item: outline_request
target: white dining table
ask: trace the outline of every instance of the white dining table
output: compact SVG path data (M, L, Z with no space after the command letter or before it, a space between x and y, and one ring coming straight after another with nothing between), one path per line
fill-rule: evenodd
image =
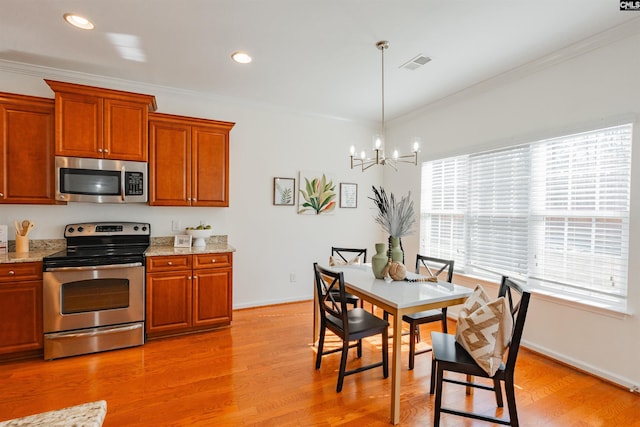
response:
M390 420L392 424L398 424L400 419L401 354L402 340L402 319L403 315L426 310L462 304L472 292L472 289L462 286L442 281L430 282L387 281L375 278L369 264L353 265L326 267L332 270L343 273L346 291L351 293L385 310L393 316L393 333L391 375L391 391ZM408 278L422 277L413 273L407 273Z

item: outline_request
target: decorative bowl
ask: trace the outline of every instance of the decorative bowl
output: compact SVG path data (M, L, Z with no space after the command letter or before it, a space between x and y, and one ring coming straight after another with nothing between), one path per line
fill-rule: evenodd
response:
M212 235L212 229L192 229L190 230L186 230L186 234L193 236L193 241L192 246L197 247L202 247L206 246L205 239Z

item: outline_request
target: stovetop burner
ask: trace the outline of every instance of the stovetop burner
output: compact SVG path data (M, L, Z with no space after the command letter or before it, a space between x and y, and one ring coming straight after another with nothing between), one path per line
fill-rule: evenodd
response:
M144 254L150 243L150 224L146 223L120 222L99 222L93 223L67 224L64 234L67 241L66 249L43 258L44 269L56 267L70 267L136 263L144 263Z

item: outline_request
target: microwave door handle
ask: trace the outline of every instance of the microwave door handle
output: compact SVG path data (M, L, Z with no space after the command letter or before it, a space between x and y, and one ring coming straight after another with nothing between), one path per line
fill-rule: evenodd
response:
M122 166L121 169L121 199L123 203L125 200L125 179L126 175L125 172L125 166Z

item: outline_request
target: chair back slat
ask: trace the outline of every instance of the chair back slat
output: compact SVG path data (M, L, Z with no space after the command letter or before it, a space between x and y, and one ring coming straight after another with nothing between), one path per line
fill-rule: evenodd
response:
M451 283L453 278L454 266L454 260L449 260L426 256L418 254L416 258L415 274L421 274L421 268L425 268L428 273L431 277L439 277L443 272L446 273L446 278L442 279Z
M509 277L503 276L498 296L503 296L506 300L514 321L513 331L510 344L509 344L507 360L505 365L507 374L513 375L519 347L521 340L530 299L530 292L524 288L524 286L518 283Z
M361 263L367 263L367 248L362 249L358 248L350 248L332 247L331 252L332 256L336 256L336 255L340 258L346 263L351 260L346 257L350 254L352 259L356 256L362 256Z
M337 272L326 269L314 262L314 271L317 294L321 316L325 318L329 315L341 321L344 332L348 335L348 314L345 293L344 277L342 272Z

